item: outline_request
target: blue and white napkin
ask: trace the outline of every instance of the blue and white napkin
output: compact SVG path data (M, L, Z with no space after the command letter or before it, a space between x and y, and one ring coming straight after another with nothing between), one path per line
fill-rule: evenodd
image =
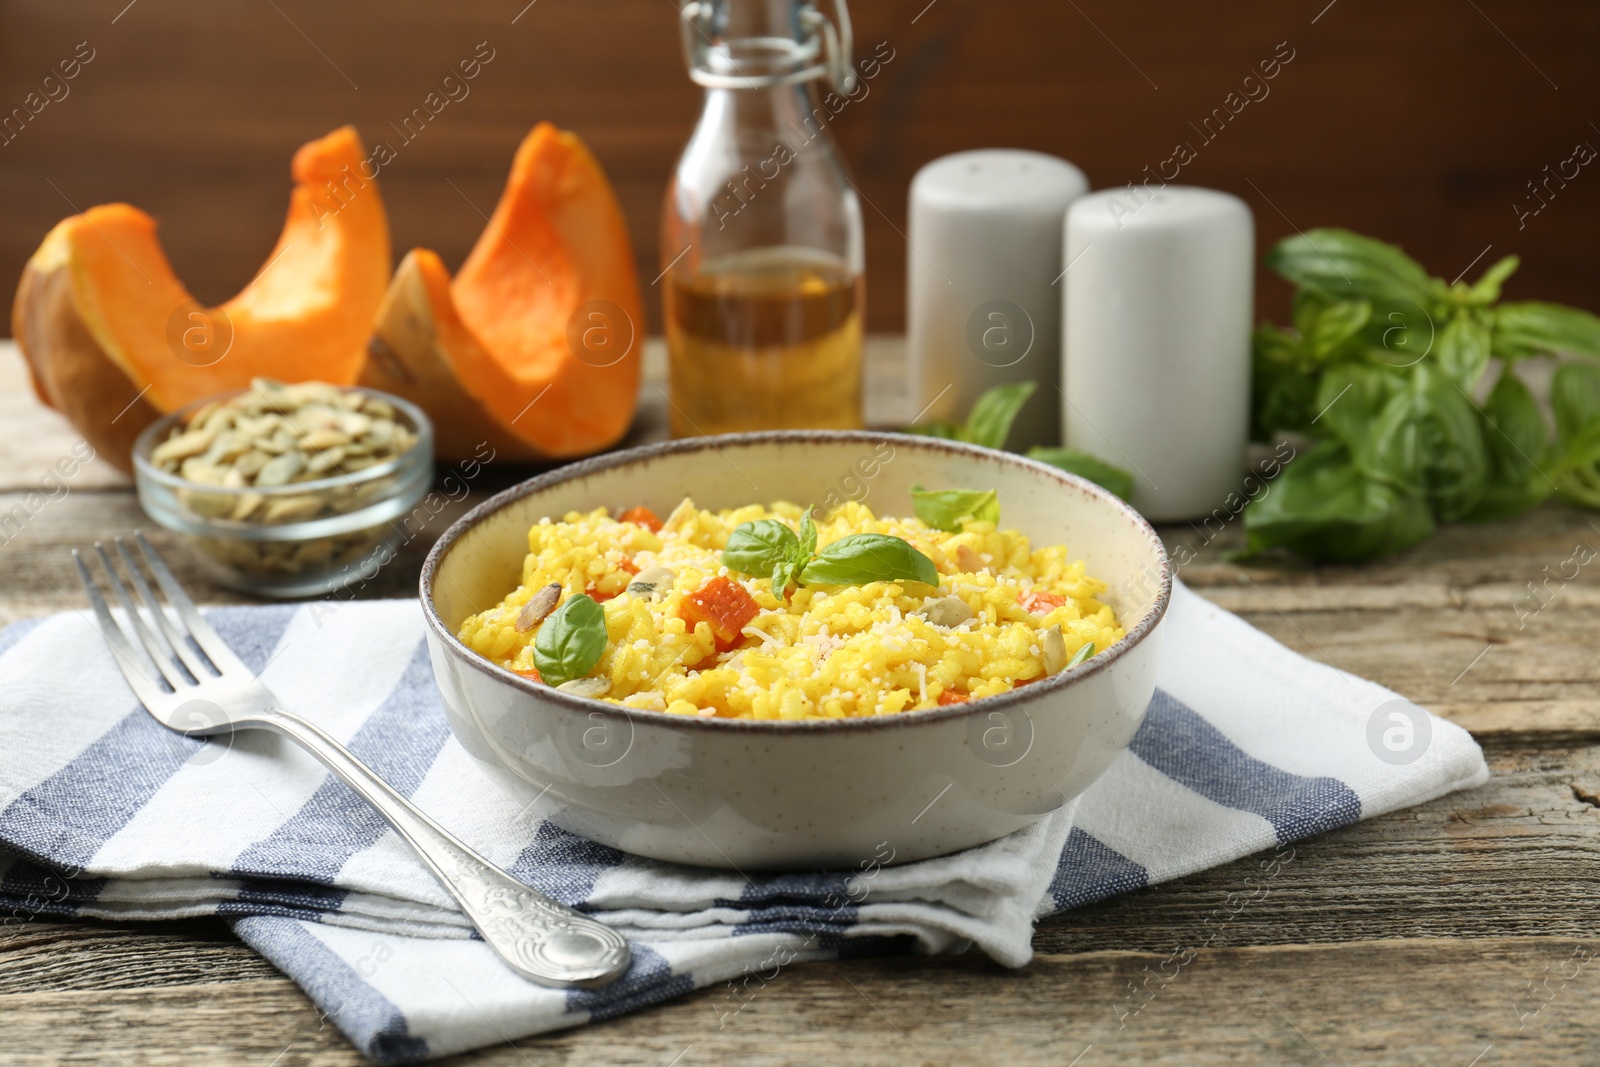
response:
M1027 963L1034 919L1192 872L1487 780L1482 752L1466 733L1377 685L1297 655L1179 585L1169 613L1156 696L1130 750L1074 805L1013 836L948 858L840 872L746 877L643 860L569 834L488 781L450 735L435 691L414 600L212 609L210 621L288 707L314 719L448 828L528 884L617 926L634 945L634 968L603 991L550 991L517 978L479 939L420 863L370 809L287 741L258 731L202 742L165 732L138 706L85 611L71 611L0 630L0 916L85 916L124 920L216 915L298 983L360 1050L384 1064L418 1060L611 1016L752 971L766 976L790 962L894 951L952 952L975 946L1009 967ZM734 1013L743 1001L730 994L716 1011Z

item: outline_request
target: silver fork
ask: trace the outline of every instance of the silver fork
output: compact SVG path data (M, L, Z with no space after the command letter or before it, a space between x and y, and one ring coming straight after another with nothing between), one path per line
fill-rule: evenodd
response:
M596 988L617 979L629 968L629 945L616 931L518 882L442 828L316 725L281 708L273 695L209 625L140 531L135 531L143 557L178 620L168 616L119 536L115 547L150 618L145 622L100 542L94 545L130 628L149 658L141 657L113 615L78 551L71 552L105 639L134 693L159 723L186 736L203 737L251 727L271 730L294 740L378 811L431 869L488 943L514 971L543 986Z

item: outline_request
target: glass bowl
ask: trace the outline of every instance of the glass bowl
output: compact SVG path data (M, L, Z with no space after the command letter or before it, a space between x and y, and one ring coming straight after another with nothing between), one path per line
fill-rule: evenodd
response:
M282 598L313 597L374 576L407 534L403 524L392 521L414 509L430 488L433 475L433 429L426 415L412 403L380 391L351 386L337 386L339 393L359 392L392 406L396 420L416 435L409 450L364 469L301 482L265 487L228 488L190 480L156 466L151 453L196 411L247 391L238 389L202 400L168 415L145 429L134 444L133 456L137 493L143 509L157 524L181 534L204 567L219 584L257 595Z

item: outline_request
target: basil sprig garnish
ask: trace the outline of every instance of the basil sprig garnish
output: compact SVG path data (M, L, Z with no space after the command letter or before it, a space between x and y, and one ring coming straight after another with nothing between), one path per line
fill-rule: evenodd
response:
M810 512L805 512L798 535L781 521L766 519L742 524L731 533L721 563L733 571L770 579L774 593L782 595L791 583L810 585L858 585L881 581L908 581L937 586L938 576L932 561L900 537L867 533L848 535L817 551L817 534Z
M803 516L799 535L779 520L765 519L742 524L731 533L722 555L723 565L738 572L770 579L774 592L781 594L815 553L816 531L809 511Z
M997 490L925 490L919 485L912 485L911 494L915 514L928 526L942 531L956 533L962 532L964 521L983 521L999 524L1000 512Z
M542 622L537 634L534 647L534 661L542 681L553 687L587 676L596 666L606 649L608 639L603 608L588 595L580 594L570 598Z

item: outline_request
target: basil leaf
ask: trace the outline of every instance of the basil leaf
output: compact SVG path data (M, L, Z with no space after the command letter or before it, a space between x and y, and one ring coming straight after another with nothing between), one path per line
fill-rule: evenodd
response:
M1315 432L1335 437L1353 448L1369 437L1379 412L1398 386L1398 379L1373 366L1358 364L1346 364L1331 368L1322 375L1319 387L1312 402L1313 410L1311 425Z
M1302 290L1295 299L1295 324L1308 354L1318 362L1326 362L1331 355L1365 327L1372 316L1372 305L1367 299L1334 300L1315 290Z
M1543 302L1501 303L1494 309L1493 354L1507 360L1563 352L1595 357L1600 355L1600 318L1586 311Z
M806 584L831 585L857 585L880 581L909 582L938 585L938 574L932 561L902 538L872 533L848 535L825 546L801 571L800 580Z
M1133 477L1131 473L1102 461L1091 454L1077 449L1054 447L1036 446L1027 453L1029 458L1037 460L1084 478L1109 490L1124 500L1131 499L1133 488Z
M1448 323L1448 312L1442 312L1437 316L1425 305L1416 301L1375 299L1371 316L1361 335L1375 356L1392 369L1403 370L1418 364L1436 348L1443 323Z
M798 540L798 552L795 558L798 566L802 566L816 553L817 537L817 532L813 519L812 511L809 507L802 516Z
M1081 646L1078 650L1067 663L1063 669L1068 669L1082 663L1093 656L1096 651L1096 645L1092 642L1088 642Z
M1365 473L1354 463L1347 447L1329 439L1293 461L1244 512L1250 555L1278 545L1315 561L1353 562L1371 559L1409 548L1433 534L1434 521L1422 494Z
M1268 324L1258 328L1252 335L1252 440L1270 442L1278 431L1305 432L1318 410L1313 406L1318 380L1308 355L1303 352L1299 338Z
M964 441L996 449L1003 449L1017 414L1038 387L1030 380L996 386L986 391L975 401L962 436Z
M1436 369L1424 364L1414 368L1411 417L1416 428L1424 483L1436 516L1447 523L1459 520L1472 512L1483 498L1489 467L1478 410L1457 385Z
M1460 313L1451 319L1439 334L1436 351L1440 366L1460 388L1470 394L1480 379L1489 359L1491 342L1490 331L1470 313Z
M916 425L908 427L905 432L915 435L927 436L949 440L964 440L964 427L947 420L936 420Z
M1561 453L1554 479L1564 497L1589 507L1600 507L1600 367L1586 363L1566 363L1558 367L1552 379L1551 396Z
M774 565L770 577L771 588L775 596L782 598L788 587L794 580L800 565L793 559L785 559Z
M763 519L741 524L732 531L722 554L722 564L732 570L755 577L772 577L775 593L781 593L782 586L778 585L779 569L781 565L792 563L795 559L800 543L793 530L783 523L772 519Z
M1551 382L1551 400L1558 436L1564 444L1576 443L1593 434L1600 419L1600 368L1585 363L1566 363L1557 368Z
M603 608L587 594L578 594L569 599L544 620L537 633L534 650L534 660L541 679L552 688L587 675L599 662L607 646L608 639Z
M1000 515L997 490L923 490L920 485L912 485L911 492L914 511L918 518L930 527L948 532L961 532L965 520L972 520L999 523Z
M1552 490L1551 480L1541 468L1548 450L1548 431L1537 401L1522 380L1508 368L1503 368L1481 411L1484 443L1489 465L1489 475L1483 498L1466 518L1471 521L1485 521L1509 517L1527 510L1546 499Z
M1265 264L1302 288L1311 288L1342 299L1362 298L1382 299L1428 305L1433 303L1436 295L1433 282L1424 269L1397 247L1342 229L1317 229L1282 240L1267 253Z
M1499 300L1504 281L1519 268L1520 260L1517 255L1508 255L1490 266L1479 280L1470 287L1470 295L1474 302L1483 305L1489 305Z

